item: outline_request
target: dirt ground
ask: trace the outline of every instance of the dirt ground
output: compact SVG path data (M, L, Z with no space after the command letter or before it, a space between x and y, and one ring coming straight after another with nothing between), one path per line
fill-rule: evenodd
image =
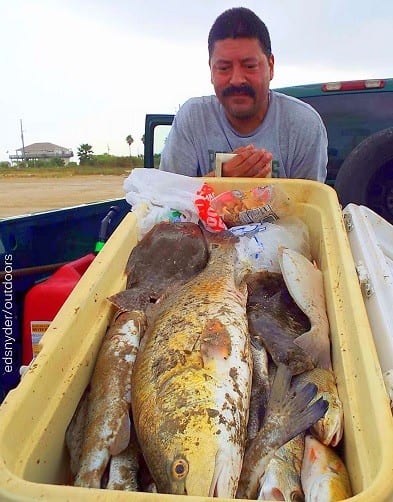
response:
M0 218L71 206L83 203L91 202L120 197L124 197L125 194L122 187L126 175L122 176L110 175L91 175L87 176L77 176L57 178L22 177L0 177Z

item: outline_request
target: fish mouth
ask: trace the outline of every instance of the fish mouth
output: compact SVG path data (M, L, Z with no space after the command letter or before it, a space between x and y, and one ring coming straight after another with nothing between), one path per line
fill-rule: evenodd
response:
M275 487L277 488L272 488L272 490L270 494L269 495L269 499L277 501L281 501L288 500L291 502L304 502L304 497L302 493L298 491L300 490L293 491L289 494L289 498L286 498L284 491L279 488Z
M312 426L312 430L322 443L328 446L336 447L340 441L342 437L343 433L343 423L342 419L338 418L332 423L324 424L323 419L322 419Z

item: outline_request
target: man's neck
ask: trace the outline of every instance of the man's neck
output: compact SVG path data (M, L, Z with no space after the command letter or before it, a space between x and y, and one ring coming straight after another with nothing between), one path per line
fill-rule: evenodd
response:
M237 118L227 115L227 118L232 127L240 134L245 135L250 133L257 129L263 121L266 114L266 112L262 117L244 118Z

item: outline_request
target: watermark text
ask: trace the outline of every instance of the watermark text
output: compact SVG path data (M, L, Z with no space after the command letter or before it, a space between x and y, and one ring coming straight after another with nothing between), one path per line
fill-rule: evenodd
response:
M2 313L1 320L2 318L1 335L1 350L2 374L7 373L12 373L13 367L15 341L14 332L14 309L13 272L13 258L12 254L5 254L3 257L4 262L2 268L3 272L1 275L2 279L1 283L0 306Z

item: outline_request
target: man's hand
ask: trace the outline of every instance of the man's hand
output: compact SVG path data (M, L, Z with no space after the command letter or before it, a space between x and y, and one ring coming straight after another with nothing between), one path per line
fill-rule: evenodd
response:
M258 177L263 178L271 176L271 168L272 154L268 151L264 149L258 149L252 145L243 146L234 150L233 153L238 154L234 158L222 164L222 176L229 177Z

